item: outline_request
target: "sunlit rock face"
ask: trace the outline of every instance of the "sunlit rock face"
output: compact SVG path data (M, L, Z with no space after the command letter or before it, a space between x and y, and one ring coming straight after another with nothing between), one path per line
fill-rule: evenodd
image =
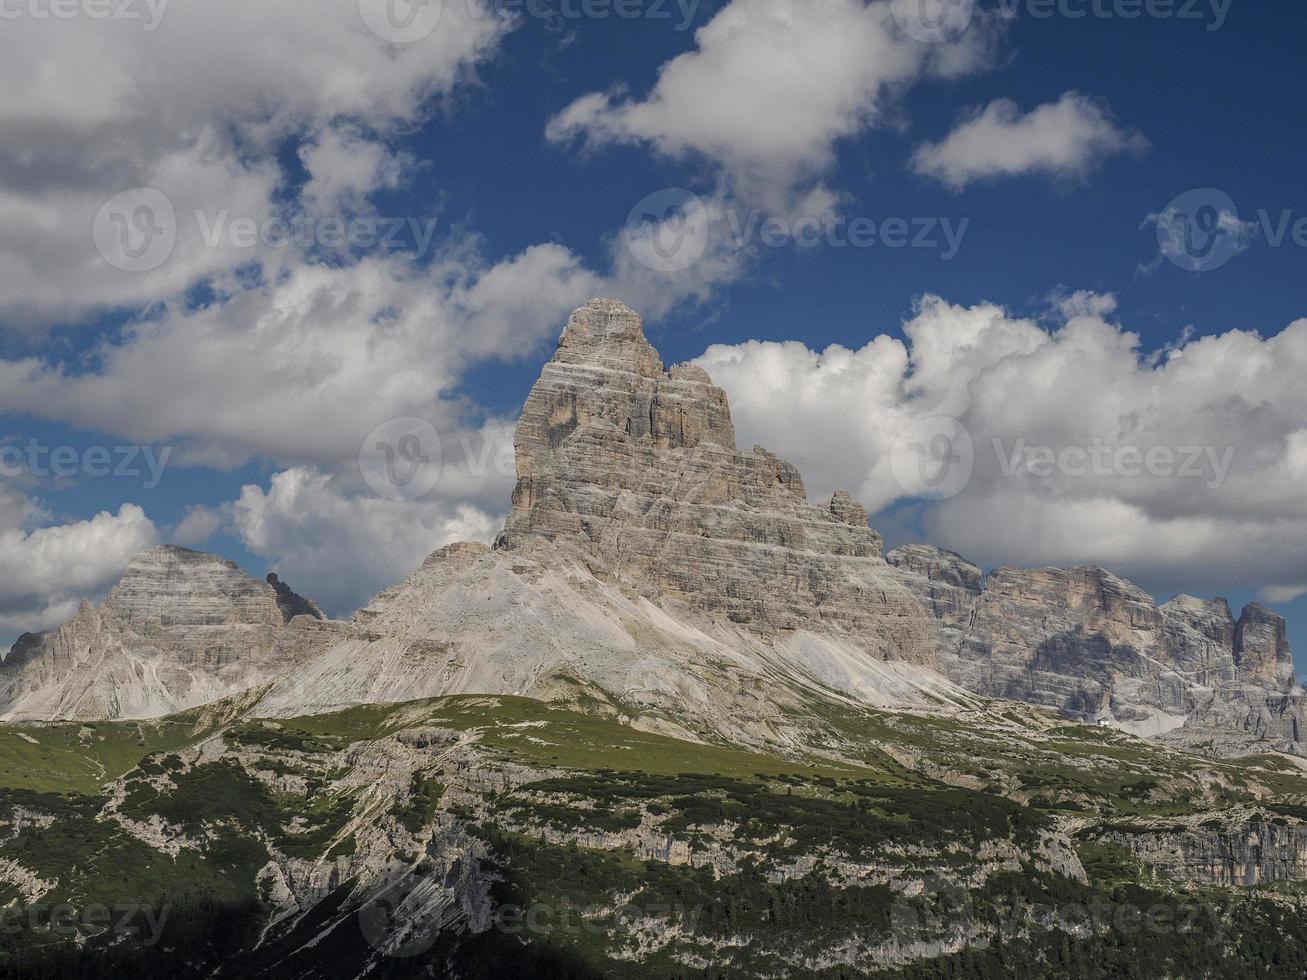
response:
M1246 607L1236 621L1226 600L1178 596L1160 606L1144 590L1100 568L999 568L988 574L959 556L928 545L909 545L889 553L888 560L940 626L939 669L954 682L975 693L1032 703L1091 721L1104 721L1144 735L1160 735L1184 745L1227 755L1257 747L1299 752L1304 716L1303 693L1296 683L1283 617L1255 603Z
M593 300L572 314L524 407L516 432L517 480L510 515L493 548L463 544L441 548L403 582L379 594L350 623L335 623L274 576L259 582L217 557L168 546L138 555L99 610L86 605L61 629L21 638L0 668L0 718L148 718L259 688L257 712L280 717L465 692L567 699L583 690L644 714L646 724L761 743L791 738L812 697L850 697L881 708L975 704L975 695L1021 701L1220 755L1277 748L1298 753L1307 719L1281 617L1256 603L1235 617L1225 600L1179 596L1160 606L1142 589L1098 567L983 570L959 555L919 543L886 555L862 505L842 490L820 505L809 503L799 471L766 449L738 450L726 394L696 365L665 367L635 312L613 300Z
M597 299L571 315L556 352L528 397L516 434L517 481L511 515L497 543L498 550L528 552L553 548L580 557L596 572L695 616L724 619L769 637L803 629L851 638L877 658L929 663L932 657L935 628L882 558L882 539L868 527L865 510L842 491L825 508L809 505L800 474L793 466L758 446L746 453L737 449L726 396L698 366L678 365L668 371L645 337L639 316L618 302Z
M282 584L251 579L232 563L211 555L172 546L162 546L135 556L98 610L85 602L73 620L53 631L22 636L0 667L0 716L9 719L86 719L155 717L207 703L270 682L323 646L338 625L326 623L320 609Z

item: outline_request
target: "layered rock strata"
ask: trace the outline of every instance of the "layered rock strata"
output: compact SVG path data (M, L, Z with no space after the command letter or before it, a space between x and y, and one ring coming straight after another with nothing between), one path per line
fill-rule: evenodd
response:
M320 609L278 581L259 582L218 557L173 546L164 546L136 555L99 609L85 602L70 622L50 632L21 636L0 666L0 719L99 719L156 717L204 704L272 681L322 648L341 627L325 621Z
M554 356L529 395L516 434L517 481L511 514L495 547L513 553L563 552L577 557L596 573L627 585L640 594L703 619L730 621L768 639L804 631L848 637L871 655L884 659L930 664L936 632L883 558L881 537L868 527L866 511L843 491L823 508L810 506L799 471L760 446L747 453L737 449L726 396L698 366L680 365L667 371L643 333L640 317L617 302L596 300L571 315Z
M960 556L928 545L910 545L890 553L888 559L940 625L939 669L957 684L977 693L1040 705L1092 722L1104 721L1144 735L1162 735L1192 747L1204 742L1221 755L1257 747L1298 751L1304 709L1302 692L1296 683L1283 617L1256 603L1246 606L1237 620L1225 599L1204 600L1182 594L1160 606L1142 589L1100 568L1000 568L987 575Z

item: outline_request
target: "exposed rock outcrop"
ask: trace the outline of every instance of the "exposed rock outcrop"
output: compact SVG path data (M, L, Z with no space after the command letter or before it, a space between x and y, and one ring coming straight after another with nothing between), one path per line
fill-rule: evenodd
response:
M138 555L100 610L86 606L63 628L20 640L0 669L0 718L149 717L267 685L259 712L278 716L468 692L574 698L583 690L670 732L692 729L750 741L780 740L810 698L848 697L883 708L971 701L970 693L1021 701L1220 755L1272 748L1296 752L1307 716L1280 616L1253 603L1236 619L1225 601L1179 596L1161 606L1134 584L1094 567L983 570L958 555L925 545L908 545L886 556L861 504L841 490L822 506L810 505L798 470L766 449L739 450L725 393L697 365L664 366L633 311L613 300L594 300L574 312L525 404L515 437L517 480L510 514L494 546L458 545L439 550L406 581L379 594L350 624L335 624L273 575L259 583L223 560L173 547Z
M1302 752L1298 739L1304 710L1302 693L1296 684L1283 618L1261 605L1248 605L1236 621L1225 599L1203 600L1182 594L1160 606L1142 589L1100 568L999 568L988 575L955 554L927 545L910 545L891 552L887 559L941 625L938 666L951 680L976 693L1036 704L1089 721L1106 721L1142 735L1166 735L1169 741L1226 755L1267 748Z
M493 551L467 544L440 550L406 582L379 595L356 618L354 636L273 689L258 709L269 714L332 710L358 701L388 701L466 692L565 697L594 688L669 732L684 726L747 741L782 740L804 698L838 691L875 705L923 704L963 696L929 667L937 645L935 625L883 558L880 537L868 527L865 509L841 492L824 508L809 505L798 470L764 449L737 451L726 397L697 366L664 367L635 314L617 302L597 300L572 314L552 358L528 398L516 434L517 481L511 513Z
M210 702L270 682L326 645L341 625L325 622L319 609L280 583L261 582L244 574L235 564L217 557L174 546L162 546L135 556L98 610L84 602L72 621L51 632L21 636L0 667L0 719L91 719L156 717Z
M932 670L938 628L883 558L881 541L860 504L841 492L822 508L809 505L799 471L767 450L738 451L725 394L695 365L665 369L635 313L615 301L595 300L574 313L526 403L516 434L517 485L511 514L493 550L469 544L442 549L404 583L379 595L348 627L322 623L320 610L275 579L259 584L220 560L169 548L137 559L101 611L86 609L63 630L19 644L16 661L40 666L11 672L10 715L127 717L160 713L271 682L261 713L292 714L461 692L514 693L563 698L591 688L654 716L653 723L673 732L685 725L745 739L783 738L784 719L806 698L838 692L881 706L932 703L963 695Z
M667 372L643 333L640 318L618 302L596 300L572 314L556 352L529 395L516 434L517 481L511 514L496 547L511 552L573 554L600 576L611 577L655 601L705 618L731 621L767 638L799 630L848 636L872 656L929 664L933 656L934 630L882 558L882 539L868 527L865 510L843 492L825 510L809 506L800 474L793 466L758 446L748 453L737 450L726 396L698 366L680 365Z
M1226 887L1260 885L1280 881L1300 881L1307 877L1307 827L1284 819L1270 820L1261 815L1222 826L1218 820L1178 827L1144 827L1105 833L1103 838L1125 846L1149 869L1168 878L1197 885Z

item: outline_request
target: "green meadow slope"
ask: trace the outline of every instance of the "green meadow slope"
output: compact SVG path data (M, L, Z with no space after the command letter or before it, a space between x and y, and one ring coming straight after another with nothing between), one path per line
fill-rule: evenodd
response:
M9 726L0 729L0 977L88 976L343 977L953 977L1302 977L1307 969L1302 879L1307 875L1307 777L1279 755L1215 762L1010 704L962 714L895 714L814 702L811 744L780 756L645 732L597 698L567 707L521 698L469 695L272 722L245 717L238 702L151 723Z

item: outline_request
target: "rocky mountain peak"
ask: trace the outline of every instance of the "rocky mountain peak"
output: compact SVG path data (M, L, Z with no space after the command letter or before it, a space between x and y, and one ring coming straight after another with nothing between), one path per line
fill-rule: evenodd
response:
M266 581L274 590L278 607L281 611L285 621L290 622L295 616L305 615L318 620L325 620L326 616L316 602L295 592L274 573L269 573L266 577Z
M281 625L286 620L277 602L277 592L267 584L249 577L232 562L213 555L171 545L163 545L133 556L103 605L102 612L130 626L196 626L235 623Z
M661 359L644 334L642 318L618 300L594 299L571 314L562 333L553 362L597 366L620 371L626 371L657 380L665 373Z
M319 608L271 575L266 582L250 577L229 560L178 546L162 545L134 555L99 609L84 602L74 618L52 632L23 635L0 667L0 718L88 718L153 717L207 703L267 682L299 663L315 648L328 641L341 624L328 623Z
M516 431L517 482L512 511L495 547L501 550L534 551L542 547L576 556L598 574L611 576L640 593L764 633L816 626L865 632L865 645L881 656L928 660L934 628L882 559L881 538L867 526L866 511L847 494L838 494L824 508L809 505L798 469L763 448L738 451L726 395L699 366L681 365L668 369L645 337L640 317L616 300L594 300L572 313L556 351L530 393Z
M1273 610L1254 602L1244 607L1235 626L1234 660L1242 676L1287 691L1294 685L1295 675L1285 619Z

